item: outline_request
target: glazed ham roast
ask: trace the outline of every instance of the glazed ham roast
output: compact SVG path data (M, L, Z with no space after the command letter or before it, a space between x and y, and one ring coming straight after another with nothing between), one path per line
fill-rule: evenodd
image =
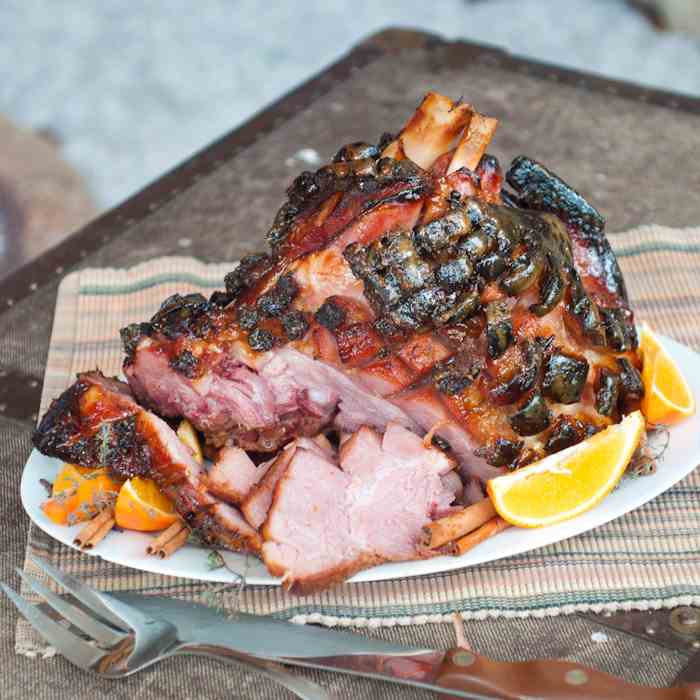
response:
M89 372L53 404L34 435L35 445L44 453L82 464L106 464L121 474L149 474L158 481L188 523L214 545L260 553L271 571L300 593L318 589L373 564L433 555L418 546L420 529L455 503L482 499L485 480L577 443L637 407L643 391L635 351L637 338L622 276L604 232L604 218L579 194L540 163L523 156L516 158L504 175L496 158L485 151L498 123L467 105L430 92L398 135L384 134L377 145L354 143L341 148L328 166L297 176L268 233L269 252L248 256L225 278L225 291L169 297L151 320L122 329L127 385ZM214 464L207 469L193 463L166 421L187 418L203 436ZM337 451L322 436L331 435L342 443Z

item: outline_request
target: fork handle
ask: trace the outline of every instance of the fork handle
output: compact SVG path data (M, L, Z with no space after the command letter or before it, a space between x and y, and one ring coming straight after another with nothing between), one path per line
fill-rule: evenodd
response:
M296 675L287 670L280 664L270 661L251 657L237 653L222 647L198 646L189 648L183 647L176 652L177 655L190 655L211 658L231 665L244 670L251 670L264 676L286 688L302 700L334 700L332 696L320 685L301 676Z

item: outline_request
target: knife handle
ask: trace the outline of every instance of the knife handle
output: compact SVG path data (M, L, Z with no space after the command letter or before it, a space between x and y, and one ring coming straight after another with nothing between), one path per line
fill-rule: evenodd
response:
M501 662L482 657L468 650L459 647L448 650L433 682L445 688L491 696L500 700L525 700L529 698L544 700L618 700L629 698L636 700L700 700L700 684L669 688L655 688L631 684L619 678L573 663L555 660L542 660L523 662Z

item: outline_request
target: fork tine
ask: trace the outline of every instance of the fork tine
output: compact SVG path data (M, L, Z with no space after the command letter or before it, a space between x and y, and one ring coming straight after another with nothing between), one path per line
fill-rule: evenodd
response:
M99 593L72 576L63 572L37 557L29 555L30 559L51 579L63 587L94 613L124 632L128 632L128 625L105 605L101 598Z
M17 573L24 582L31 587L34 592L45 599L46 603L74 626L101 644L112 646L120 642L126 637L125 633L117 632L61 597L57 595L31 576L17 568Z
M82 640L67 629L54 621L36 606L27 602L11 588L0 582L0 586L21 613L38 633L60 653L77 666L84 669L92 669L100 660L106 656L107 652Z

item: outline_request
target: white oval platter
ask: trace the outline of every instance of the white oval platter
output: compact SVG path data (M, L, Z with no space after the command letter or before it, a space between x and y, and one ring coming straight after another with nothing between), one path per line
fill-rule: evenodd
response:
M360 572L350 580L355 582L394 579L445 572L508 557L564 540L604 524L642 505L668 489L693 471L700 462L700 415L696 415L671 430L670 443L656 472L649 476L625 480L596 508L572 520L553 526L537 529L511 528L486 541L460 557L439 557L426 560L387 564ZM210 569L207 550L189 544L164 561L146 554L146 547L153 536L130 531L114 532L86 554L100 557L111 562L146 571L207 581L230 582L235 578L231 571L245 575L246 582L251 585L280 585L280 580L270 575L262 563L254 557L224 552L227 568ZM21 482L21 497L24 508L37 526L57 540L71 547L80 526L67 527L54 524L39 509L47 494L39 479L53 481L61 466L61 461L44 456L34 449L26 463ZM666 346L687 377L695 396L700 398L700 355L675 341L665 338Z

